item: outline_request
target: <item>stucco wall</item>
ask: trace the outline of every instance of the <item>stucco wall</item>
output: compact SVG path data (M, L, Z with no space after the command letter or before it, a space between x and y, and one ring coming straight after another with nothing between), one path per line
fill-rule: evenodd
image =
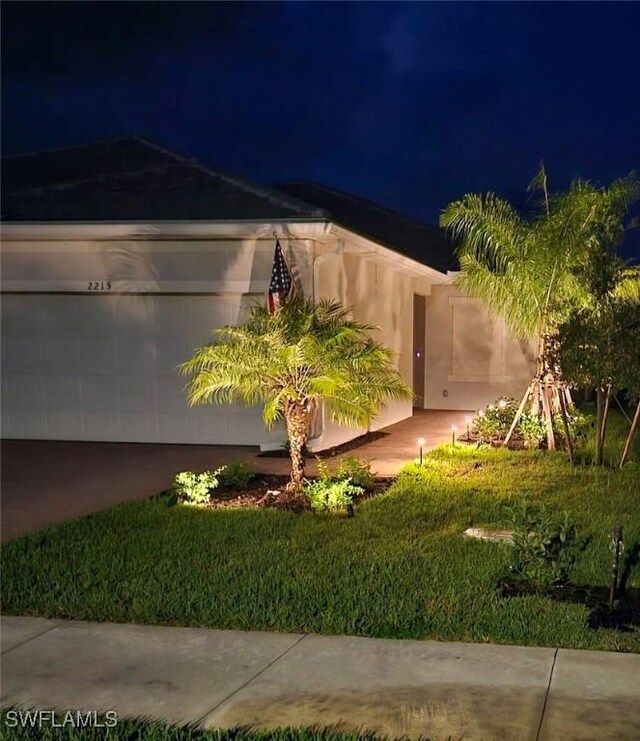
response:
M452 286L435 286L427 302L427 377L425 403L429 409L477 409L501 396L521 397L534 371L534 348L532 343L515 341L502 320L490 317L480 303L463 295Z
M374 334L375 339L391 349L396 355L396 365L408 385L412 387L413 365L413 293L419 293L428 296L431 289L431 282L425 278L416 277L377 260L373 256L350 251L348 242L339 254L330 254L338 245L338 240L334 240L324 248L316 270L316 282L315 289L317 298L334 297L353 310L354 319L381 327ZM337 445L368 430L339 427L332 423L325 414L323 437L311 444L311 449L321 449ZM369 429L377 430L411 416L413 406L411 401L391 401L372 422Z

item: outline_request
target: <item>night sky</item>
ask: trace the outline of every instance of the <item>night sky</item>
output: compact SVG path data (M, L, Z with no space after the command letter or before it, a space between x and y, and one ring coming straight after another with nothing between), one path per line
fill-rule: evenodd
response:
M526 186L543 158L549 171L552 189L564 189L576 175L605 184L640 167L640 3L355 3L3 2L2 146L4 155L135 133L211 165L266 184L292 179L310 179L363 196L433 224L446 204L467 192L493 190L524 208ZM637 234L624 252L636 255L640 243Z

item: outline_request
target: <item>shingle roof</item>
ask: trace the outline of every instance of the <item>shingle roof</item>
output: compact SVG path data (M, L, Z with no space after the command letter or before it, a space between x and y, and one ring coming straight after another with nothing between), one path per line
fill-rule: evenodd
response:
M458 269L451 242L441 229L418 221L392 210L383 207L365 199L312 182L296 181L275 185L283 192L326 210L330 213L334 222L350 230L433 268L442 272Z
M215 171L139 138L124 138L90 143L86 145L4 158L2 162L2 220L14 222L189 220L279 220L300 219L326 220L327 216L321 208L300 201L280 191L252 184L239 178Z

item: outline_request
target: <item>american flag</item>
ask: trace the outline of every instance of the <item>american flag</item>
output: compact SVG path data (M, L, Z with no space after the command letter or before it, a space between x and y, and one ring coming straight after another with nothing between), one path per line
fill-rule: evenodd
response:
M276 243L270 284L268 294L268 308L270 313L273 314L280 308L287 298L295 292L295 287L291 273L284 258L283 252L278 239L276 239Z

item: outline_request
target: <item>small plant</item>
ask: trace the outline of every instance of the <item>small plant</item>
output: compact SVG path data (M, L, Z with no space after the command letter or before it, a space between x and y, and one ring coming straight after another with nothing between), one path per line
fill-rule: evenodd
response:
M338 480L350 479L354 485L361 488L365 491L369 491L374 488L375 480L375 475L370 468L372 463L370 459L362 459L357 456L350 456L340 460L334 477Z
M191 471L182 472L177 474L172 485L172 489L177 497L179 502L190 505L203 506L209 503L211 498L211 492L218 486L219 480L219 474L223 471L223 466L213 471L205 471L201 473L195 473Z
M511 571L537 588L547 588L554 585L565 584L568 580L568 574L584 544L578 541L578 529L565 512L563 521L557 522L544 506L533 507L524 496L509 508L509 512L513 531L514 559Z
M477 437L484 441L496 441L504 439L514 419L517 409L517 405L514 399L510 398L502 398L489 405L476 416L473 423L473 431Z
M341 480L334 480L322 478L315 481L305 481L303 488L304 495L308 498L311 508L315 511L338 512L347 511L356 499L364 493L363 488L353 485L349 478Z
M220 471L219 480L221 485L225 487L236 491L245 490L256 475L254 467L249 463L238 461L233 461L223 467Z
M574 443L579 444L584 443L587 439L593 427L593 421L591 418L577 410L573 410L567 414L568 427ZM554 419L554 426L562 437L564 437L564 426L560 415L556 415Z
M543 418L529 412L523 412L518 425L518 429L522 438L525 448L535 449L539 448L546 435L546 425Z

